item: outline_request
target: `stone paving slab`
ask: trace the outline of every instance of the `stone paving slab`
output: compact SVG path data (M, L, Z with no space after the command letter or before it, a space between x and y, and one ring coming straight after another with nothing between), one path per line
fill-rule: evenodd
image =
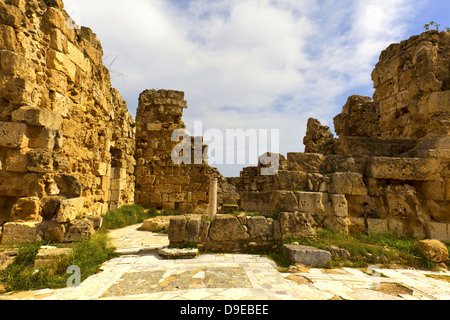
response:
M332 270L315 268L296 273L280 273L275 263L268 258L255 255L233 254L206 254L192 260L166 260L155 253L137 254L131 252L142 252L142 248L161 248L168 244L167 237L137 230L138 225L111 232L118 251L127 249L128 253L104 263L100 272L88 278L78 287L53 290L48 289L0 296L0 300L10 299L23 300L327 300L332 299L355 300L450 300L450 272L433 272L427 271L378 269L378 276L369 274L366 270L345 268ZM439 275L439 279L431 278Z

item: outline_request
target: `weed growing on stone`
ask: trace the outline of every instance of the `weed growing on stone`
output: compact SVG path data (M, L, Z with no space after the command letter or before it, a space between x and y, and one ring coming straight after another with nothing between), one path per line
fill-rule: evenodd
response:
M98 272L102 263L118 256L115 252L115 249L110 245L108 235L104 232L100 232L83 241L72 244L73 251L71 255L66 257L61 258L43 267L37 268L34 266L37 253L44 243L39 242L33 243L24 243L19 245L19 254L16 260L4 270L0 272L0 282L5 286L7 291L14 291L37 290L47 288L64 288L67 284L67 280L70 276L67 272L67 268L72 265L80 267L81 273L81 281Z
M329 267L334 268L342 267L361 268L365 268L371 265L378 264L388 266L393 264L418 268L423 269L434 269L436 264L420 255L414 247L419 240L401 237L391 234L345 234L339 233L329 230L319 230L315 236L311 237L285 237L283 241L286 244L297 243L301 245L310 246L325 250L331 246L339 247L348 251L352 257L345 259L334 257L331 259Z
M112 210L107 213L103 218L103 223L101 229L108 230L116 229L121 228L132 225L142 223L146 219L146 215L145 211L143 207L138 205L133 205L129 206L124 206L118 209Z

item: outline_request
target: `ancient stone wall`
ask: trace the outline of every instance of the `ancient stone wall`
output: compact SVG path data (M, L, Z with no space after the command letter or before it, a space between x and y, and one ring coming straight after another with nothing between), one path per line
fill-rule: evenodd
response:
M15 235L24 240L33 240L37 234L42 238L72 239L70 228L74 226L76 217L94 217L105 213L109 209L134 201L134 119L128 112L126 104L118 92L111 87L109 72L102 63L103 50L95 34L88 28L75 26L65 11L61 0L7 0L0 3L0 224L3 228L3 243L16 240Z
M219 205L228 204L236 204L239 198L233 186L229 184L216 169L209 166L207 162L207 148L203 143L203 137L192 137L187 134L185 125L182 120L183 109L187 108L187 103L184 99L184 92L169 90L146 90L140 95L136 121L137 125L136 142L136 187L135 202L149 208L154 208L187 212L205 213L208 207L210 182L211 178L219 178Z
M239 187L243 209L263 208L261 213L269 216L287 212L299 212L315 219L318 227L325 227L341 232L391 232L410 237L450 240L450 169L450 102L448 98L450 73L450 33L431 31L398 44L392 45L382 53L373 74L375 89L374 100L368 97L354 96L349 98L341 113L334 118L335 129L340 138L334 138L329 129L314 119L310 119L304 141L307 153L288 153L285 165L272 177L263 177L259 168L246 168L235 182ZM259 185L258 181L268 179L270 184Z

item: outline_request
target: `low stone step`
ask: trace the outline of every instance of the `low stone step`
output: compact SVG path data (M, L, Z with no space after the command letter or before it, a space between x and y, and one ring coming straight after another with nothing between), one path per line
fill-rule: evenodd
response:
M300 263L311 267L318 268L322 268L327 266L331 258L331 253L328 251L318 249L314 247L303 246L297 245L284 245L283 249L288 253L292 263Z
M160 255L166 259L193 259L197 258L199 254L199 250L197 249L182 249L170 248L166 247L159 250L159 255Z

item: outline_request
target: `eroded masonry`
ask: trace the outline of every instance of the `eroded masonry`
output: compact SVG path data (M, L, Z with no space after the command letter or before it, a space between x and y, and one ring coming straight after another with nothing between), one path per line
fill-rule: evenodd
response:
M240 207L248 211L258 211L267 217L219 217L215 221L179 220L178 234L171 233L175 244L193 240L200 242L216 242L226 247L231 243L254 241L268 244L286 235L313 235L321 226L343 232L391 232L411 237L449 240L450 206L450 33L430 31L389 47L381 55L372 76L376 90L373 97L351 96L334 122L337 138L317 120L310 118L305 139L305 152L280 155L278 173L269 176L260 174L263 166L244 168L240 177L226 179L202 157L206 148L201 137L182 136L189 146L177 151L179 156L192 155L191 164L173 162L173 150L181 141L173 138L173 132L186 130L181 116L187 105L183 92L170 90L146 90L140 95L136 120L129 113L125 101L111 85L109 72L102 62L103 52L100 42L89 28L75 26L65 11L61 0L8 0L0 2L0 232L2 243L29 241L39 239L61 242L75 241L89 235L99 226L101 218L108 210L134 203L148 207L204 214L208 208L210 180L218 179L218 207Z

